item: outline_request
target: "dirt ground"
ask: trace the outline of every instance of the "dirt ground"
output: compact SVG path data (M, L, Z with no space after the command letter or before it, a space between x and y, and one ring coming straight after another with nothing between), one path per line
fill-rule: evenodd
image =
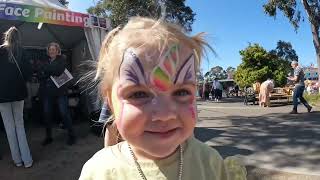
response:
M0 130L0 151L2 159L0 161L0 180L71 180L78 179L83 165L94 153L102 148L103 144L103 139L92 134L87 123L82 122L75 125L75 130L78 136L77 143L71 147L66 144L66 132L58 127L53 129L54 142L46 147L40 146L44 136L44 128L36 124L26 123L27 136L34 162L33 168L16 167L12 161L9 147L4 130Z

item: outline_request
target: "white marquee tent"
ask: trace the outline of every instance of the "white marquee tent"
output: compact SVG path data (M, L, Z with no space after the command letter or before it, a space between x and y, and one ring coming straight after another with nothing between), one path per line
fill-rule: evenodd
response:
M0 0L0 32L1 34L12 26L16 26L20 31L22 35L22 45L28 49L43 49L51 42L56 42L60 44L62 48L72 52L72 68L75 73L79 65L86 60L97 60L97 59L101 44L108 30L110 30L110 24L107 19L105 28L99 28L95 26L89 26L84 24L89 20L91 20L89 15L70 11L67 7L63 6L58 0ZM91 112L100 108L100 104L96 103L96 96L93 96L88 104L88 111ZM38 28L39 23L43 23L42 27Z

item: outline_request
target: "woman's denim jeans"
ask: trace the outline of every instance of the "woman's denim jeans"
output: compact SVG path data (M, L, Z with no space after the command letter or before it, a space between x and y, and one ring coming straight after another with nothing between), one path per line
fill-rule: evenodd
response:
M68 131L70 137L72 137L74 136L74 132L72 126L72 119L69 110L68 104L68 100L67 96L58 96L54 97L50 96L47 96L43 98L43 107L44 117L46 129L46 134L47 138L52 138L52 134L51 130L52 126L52 121L54 106L54 101L57 101L57 103L61 118L64 125Z
M298 98L299 98L301 103L303 103L306 108L309 108L310 106L306 100L304 99L303 94L305 87L306 86L300 85L296 85L294 89L293 96L293 110L297 111L298 102Z
M10 148L11 152L12 158L15 164L19 164L24 163L25 167L33 163L26 136L24 127L23 110L24 105L24 101L23 100L21 101L17 101L4 103L0 103L0 110L2 117Z

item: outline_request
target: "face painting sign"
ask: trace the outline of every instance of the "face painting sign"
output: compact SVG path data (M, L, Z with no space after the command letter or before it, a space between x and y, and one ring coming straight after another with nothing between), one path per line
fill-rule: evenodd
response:
M57 10L57 9L27 5L16 4L10 3L0 3L0 19L27 21L25 22L45 23L61 25L70 26L86 27L99 26L98 22L100 18L95 17L85 14L69 11ZM106 28L106 23L103 23L103 27L101 28ZM91 20L93 19L97 19L97 22ZM103 22L107 21L104 18Z

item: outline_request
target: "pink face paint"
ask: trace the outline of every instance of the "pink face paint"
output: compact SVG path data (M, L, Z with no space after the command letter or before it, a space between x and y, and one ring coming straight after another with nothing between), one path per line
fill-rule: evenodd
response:
M189 106L189 111L191 112L191 116L194 121L196 120L195 109L195 108L193 104Z
M194 97L192 97L189 102L190 103L189 110L191 112L191 116L194 121L196 121L196 113L195 115L196 111L196 110L194 102Z

